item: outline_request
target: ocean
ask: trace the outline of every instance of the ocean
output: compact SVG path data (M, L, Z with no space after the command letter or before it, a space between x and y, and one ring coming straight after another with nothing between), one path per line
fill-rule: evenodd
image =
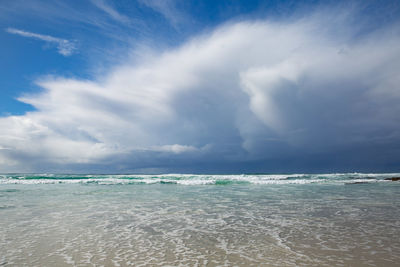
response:
M387 178L400 177L400 174L338 173L334 174L203 175L178 174L156 175L69 175L47 174L0 174L0 266L400 266L400 181L392 181Z

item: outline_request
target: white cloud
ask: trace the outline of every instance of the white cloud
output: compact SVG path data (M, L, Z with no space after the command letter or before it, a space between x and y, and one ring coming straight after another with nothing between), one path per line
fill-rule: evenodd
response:
M193 152L198 150L196 147L183 145L175 144L171 145L156 146L151 148L152 151L163 152L170 152L178 154L188 152Z
M52 36L39 34L25 31L17 29L12 28L8 28L5 30L9 33L19 35L25 37L31 38L44 41L48 43L53 43L57 45L58 52L62 55L65 56L69 56L73 54L74 50L76 50L76 46L75 42L69 40L53 37Z
M393 145L400 142L398 78L400 67L400 36L391 29L364 34L356 40L352 39L351 28L345 20L331 24L328 16L312 16L300 20L285 22L254 21L225 25L212 32L197 37L173 50L153 53L140 62L126 64L112 69L107 76L93 81L58 78L44 78L37 83L44 89L42 93L22 96L20 100L38 109L23 116L0 117L0 146L8 148L0 151L3 160L29 166L35 171L35 162L46 164L118 164L140 168L171 168L189 163L218 161L228 163L258 161L268 162L272 159L299 159L310 154L347 156L349 149L352 158L368 156L375 161L374 152L385 150L392 160L400 156ZM329 28L344 28L345 35L331 34ZM380 156L381 163L391 159Z

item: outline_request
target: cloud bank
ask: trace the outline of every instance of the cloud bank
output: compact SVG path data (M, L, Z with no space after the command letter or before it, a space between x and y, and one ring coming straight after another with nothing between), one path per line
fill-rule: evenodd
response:
M31 38L47 42L48 43L57 45L58 53L64 56L71 56L76 49L76 46L74 42L69 40L53 37L52 36L39 34L12 28L8 28L5 30L9 33L19 35L25 37Z
M20 116L0 117L0 171L53 171L150 172L265 171L283 171L386 170L398 167L400 155L400 65L399 28L395 25L368 32L356 31L345 17L335 18L316 13L306 17L284 21L244 21L226 24L212 31L196 37L175 49L145 55L134 63L127 62L110 70L108 75L94 80L80 80L57 77L44 77L36 83L43 89L40 93L22 96L19 100L35 107L36 111Z

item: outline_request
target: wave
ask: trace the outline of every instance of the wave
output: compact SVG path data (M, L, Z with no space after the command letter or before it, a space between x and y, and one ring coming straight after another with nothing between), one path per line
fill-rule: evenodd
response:
M373 183L387 182L386 178L400 177L400 173L334 173L330 174L251 174L229 175L179 174L143 175L137 175L133 174L127 175L82 175L38 174L6 174L0 175L0 184L89 184L112 185L137 184L166 184L189 185L217 185L250 184L264 185L279 184L350 184Z

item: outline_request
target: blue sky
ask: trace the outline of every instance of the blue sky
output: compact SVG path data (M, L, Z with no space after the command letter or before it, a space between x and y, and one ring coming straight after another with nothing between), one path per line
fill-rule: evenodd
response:
M97 0L77 1L0 1L0 134L0 172L9 172L294 172L375 171L400 171L400 108L398 104L400 96L400 47L400 4L396 1L217 1L148 0L126 1Z

